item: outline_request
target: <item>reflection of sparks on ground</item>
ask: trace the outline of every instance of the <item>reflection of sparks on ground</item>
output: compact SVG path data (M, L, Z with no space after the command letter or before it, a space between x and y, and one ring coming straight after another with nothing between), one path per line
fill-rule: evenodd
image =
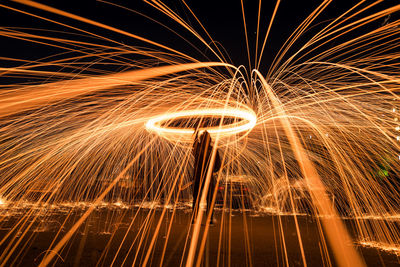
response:
M68 223L40 257L41 265L69 256L67 247L88 224L91 214L104 209L107 220L114 217L114 209L133 212L116 254L107 255L117 227L105 227L101 232L111 236L99 261L110 256L114 265L120 258L127 259L129 254L135 255L129 264L147 265L161 235L167 248L176 210L188 210L191 196L192 149L180 144L192 139L194 125L169 126L171 121L199 119L211 124L205 126L212 134L223 159L223 166L217 180L227 188L219 197L222 203L221 217L231 212L233 181L227 177L253 177L239 181L239 188L248 187L256 209L274 214L274 238L280 242L275 255L288 265L291 260L285 242L284 215L294 219L297 248L303 264L307 264L307 247L303 247L303 241L298 220L311 213L318 224L321 255L329 266L331 256L328 251L333 249L336 262L342 266L363 264L356 251L344 226L348 223L353 226L356 240L363 240L363 245L388 248L393 253L399 246L399 178L398 108L400 85L398 68L400 21L396 20L358 37L347 40L347 33L400 10L400 4L369 15L367 7L361 4L328 24L291 56L286 53L330 1L325 1L296 31L285 44L265 76L257 69L252 71L226 63L212 41L200 40L221 62L200 62L176 50L110 27L29 1L20 1L28 5L123 34L160 50L130 47L112 41L109 45L70 40L66 42L46 35L47 31L31 34L28 29L2 28L0 34L11 38L54 42L71 53L30 62L23 59L24 66L0 69L0 77L22 79L12 84L6 81L0 93L0 183L1 227L9 216L17 219L0 238L0 265L7 265L24 253L20 246L29 247L35 239L31 232L45 232L47 225L32 226L45 220L54 212L65 212ZM186 245L181 252L182 264L193 265L198 262L205 247L208 228L207 222L204 233L199 221L193 228L188 218L185 233ZM220 255L231 255L231 220L221 219L219 235ZM251 246L248 236L246 212L243 212L246 256L251 262ZM129 66L129 70L121 72L108 72L90 61L118 68ZM143 231L132 239L131 230L136 226ZM142 220L135 216L145 208L147 213ZM218 125L213 124L215 117L222 122ZM127 252L119 249L129 243ZM185 25L176 15L171 17ZM165 259L163 255L158 261L162 265ZM230 118L227 123L222 123L225 116ZM103 43L111 41L103 37ZM35 80L27 84L27 78Z
M386 252L395 254L398 256L400 256L400 246L395 246L391 244L387 244L379 242L371 241L359 241L358 243L363 246L373 248L377 248L381 250Z
M0 206L0 211L2 214L0 217L3 223L22 215L28 210L35 211L41 218L38 223L32 230L35 233L41 232L56 231L61 223L53 219L54 220L46 220L49 216L53 216L57 217L61 214L67 215L73 212L81 212L86 210L94 204L90 202L70 202L54 204L48 204L44 203L39 205L35 202L29 202L10 202L5 205ZM158 202L142 202L134 205L130 205L118 201L111 203L101 202L96 208L97 211L110 211L118 213L139 208L146 210L161 210L165 208L171 211L175 210L183 210L186 214L191 208L191 202L183 203L179 203L176 205L164 205ZM309 215L299 213L295 214L288 212L281 212L272 207L260 207L256 210L248 210L249 217L261 217L270 215L289 216L307 216ZM373 241L360 240L355 243L368 248L375 248L396 255L400 255L400 246ZM117 218L113 218L101 225L102 228L96 230L99 235L113 235L111 230L115 225ZM385 218L378 216L364 216L357 219L372 220L382 220ZM400 224L400 214L392 215L392 220ZM230 213L229 209L217 209L215 210ZM349 220L354 220L354 218L343 218Z

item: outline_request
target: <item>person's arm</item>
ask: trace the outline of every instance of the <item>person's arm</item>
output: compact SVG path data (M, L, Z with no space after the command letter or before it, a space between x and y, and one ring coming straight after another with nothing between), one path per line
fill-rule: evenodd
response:
M220 170L221 166L221 161L219 153L219 151L220 150L216 149L216 154L213 170L213 172L218 172Z

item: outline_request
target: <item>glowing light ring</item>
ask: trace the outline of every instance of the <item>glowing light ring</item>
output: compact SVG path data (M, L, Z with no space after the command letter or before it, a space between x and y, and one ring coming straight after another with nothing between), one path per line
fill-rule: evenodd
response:
M191 117L211 116L216 117L232 117L242 119L242 122L212 127L208 127L200 128L200 130L207 130L211 134L220 134L225 136L237 134L246 131L251 130L255 125L257 121L256 115L253 111L240 109L228 108L214 109L200 109L168 113L151 118L146 124L146 128L147 130L156 132L161 135L165 134L190 135L194 133L194 129L188 128L180 128L166 127L162 126L162 122L177 119Z

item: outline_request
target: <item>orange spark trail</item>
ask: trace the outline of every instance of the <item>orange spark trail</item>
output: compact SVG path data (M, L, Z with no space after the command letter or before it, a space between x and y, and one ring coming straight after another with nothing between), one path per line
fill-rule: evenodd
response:
M219 66L230 67L234 68L233 66L225 63L212 62L210 63L190 63L177 65L157 67L148 69L130 71L122 73L113 74L104 76L92 77L82 79L78 79L25 87L20 89L16 92L8 93L0 95L0 117L2 117L40 106L46 104L64 99L72 98L80 95L117 86L124 85L148 79L179 72L201 68L205 68Z
M287 135L303 174L306 180L312 197L318 211L322 217L321 219L330 244L333 250L339 265L343 267L350 266L358 267L365 266L364 262L351 244L353 243L351 238L345 227L339 218L336 211L334 210L326 193L325 187L322 183L320 178L311 161L310 161L292 127L288 118L284 117L280 119L284 127L284 129ZM254 71L263 84L266 91L273 105L280 113L285 114L284 110L265 79L258 71ZM303 260L305 263L304 255L303 253Z

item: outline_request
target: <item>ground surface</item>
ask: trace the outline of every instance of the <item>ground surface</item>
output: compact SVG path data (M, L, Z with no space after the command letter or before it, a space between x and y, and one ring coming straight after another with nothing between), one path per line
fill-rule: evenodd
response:
M217 266L244 266L248 265L259 266L284 266L287 257L290 266L302 266L302 259L294 221L292 216L280 216L248 212L235 211L231 213L219 210L215 211L216 224L210 228L201 265ZM59 266L110 266L115 257L114 266L128 265L141 266L162 213L162 209L114 208L105 207L96 209L60 254L54 265ZM35 266L39 264L45 252L49 247L54 238L60 240L75 221L81 217L86 208L72 209L65 207L46 210L46 214L39 215L25 236L21 230L18 236L22 239L9 262L21 266ZM184 245L189 243L191 238L190 209L183 208L174 210L168 209L160 226L159 234L150 258L150 266L159 266L162 260L162 266L179 266L183 262L184 266L187 250ZM317 219L308 216L298 216L300 231L308 266L324 266L328 260L326 256L321 256L324 247L319 234ZM368 266L399 266L399 258L395 255L376 249L357 246L358 250L365 260ZM8 211L2 211L1 220L0 238L3 239L12 228L19 222L22 215L27 214L28 210L20 209L15 213L10 207ZM6 238L0 247L0 251L4 251L9 243ZM348 227L351 232L351 221L347 220ZM334 258L330 252L330 258L335 267ZM171 225L171 231L168 237L168 229ZM26 221L32 223L32 217ZM136 216L133 224L130 222ZM164 248L166 252L162 258ZM56 237L60 229L60 235ZM279 231L280 227L284 232ZM281 241L283 236L285 241Z

